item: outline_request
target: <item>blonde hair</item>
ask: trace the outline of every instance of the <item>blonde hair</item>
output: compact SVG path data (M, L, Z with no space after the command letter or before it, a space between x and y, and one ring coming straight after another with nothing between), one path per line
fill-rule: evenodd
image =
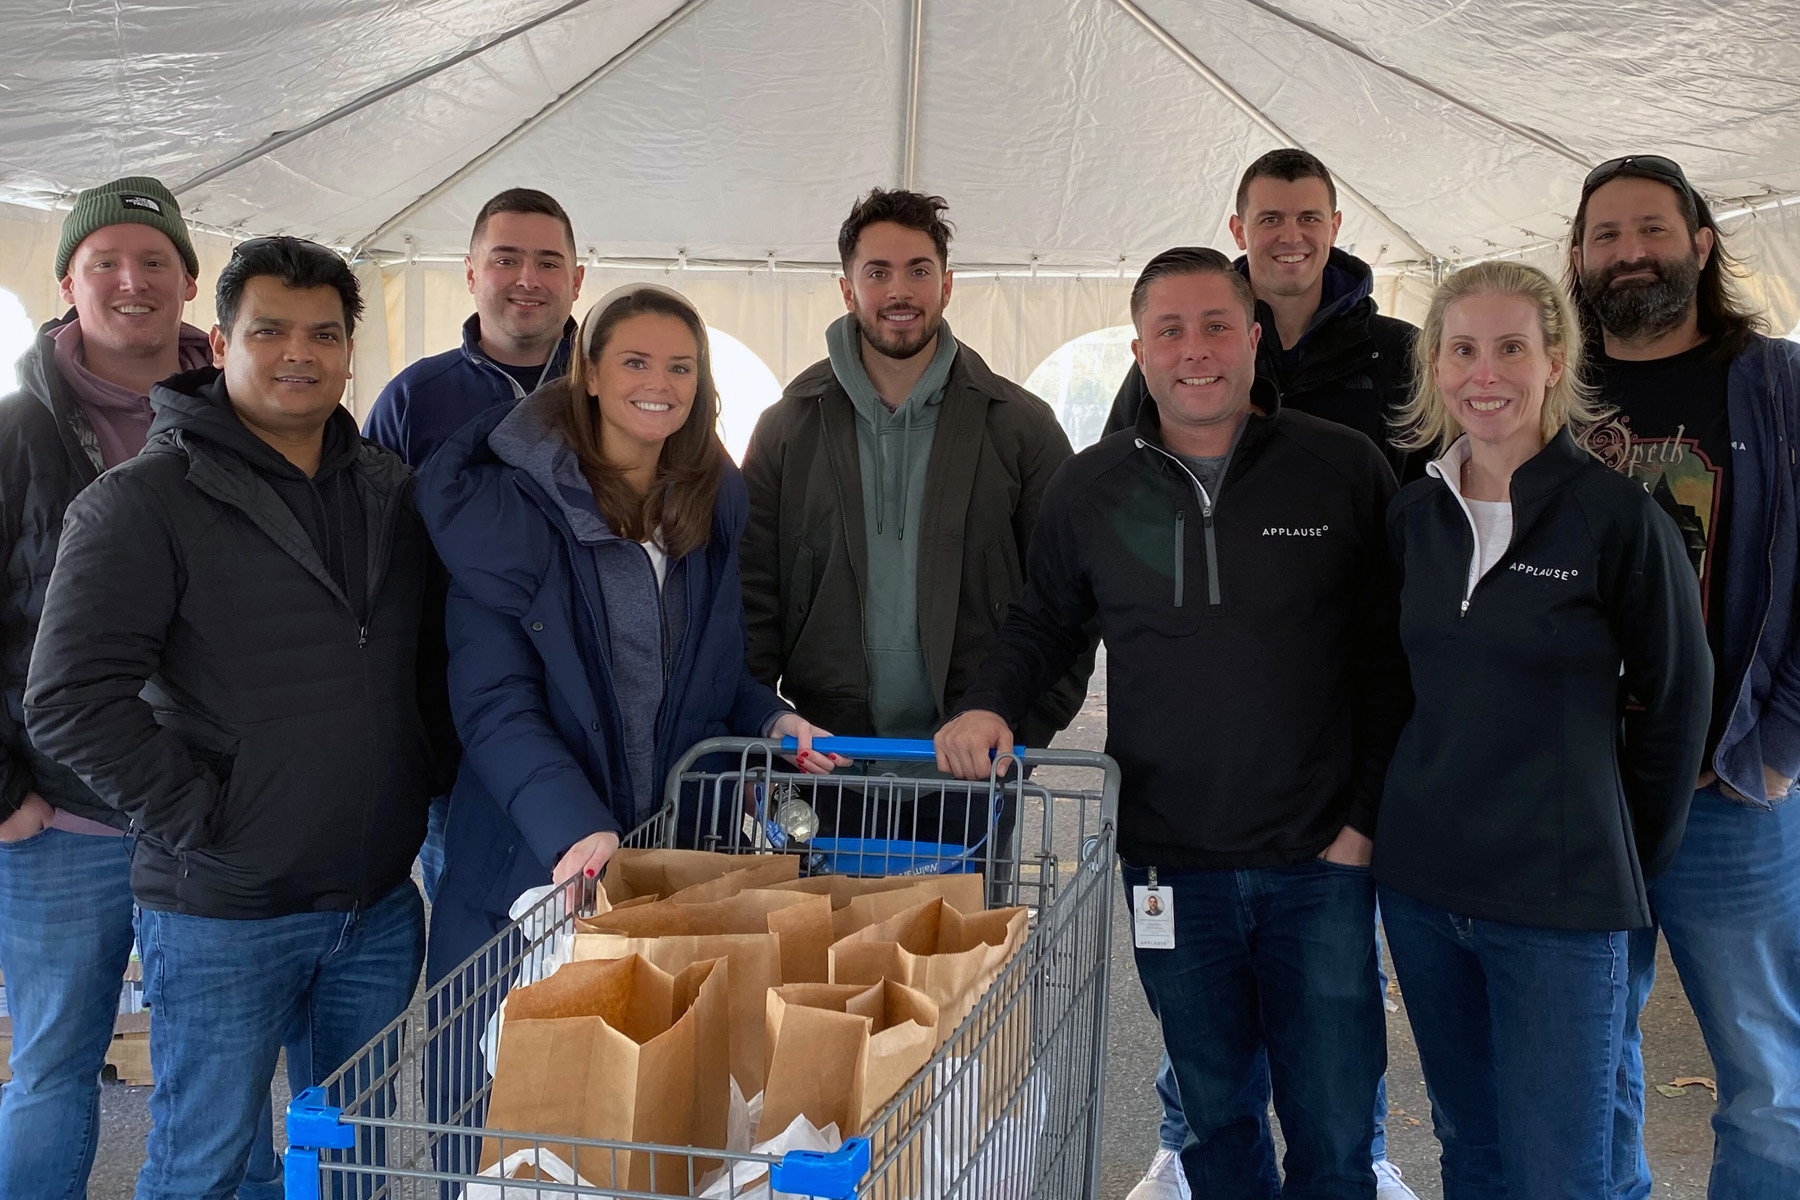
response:
M1590 429L1606 415L1582 377L1584 358L1582 333L1574 306L1565 289L1540 269L1511 261L1490 261L1472 265L1446 279L1434 293L1416 344L1411 395L1393 419L1395 447L1406 450L1428 450L1440 456L1464 431L1451 414L1434 376L1448 307L1459 300L1480 295L1517 296L1535 305L1546 352L1564 367L1558 380L1547 388L1541 412L1541 432L1546 443L1566 426L1580 443Z

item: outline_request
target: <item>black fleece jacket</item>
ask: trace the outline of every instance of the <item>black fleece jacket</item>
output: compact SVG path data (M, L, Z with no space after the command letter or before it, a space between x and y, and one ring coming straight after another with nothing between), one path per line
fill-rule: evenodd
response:
M1155 404L1143 405L1136 428L1109 437L1065 463L1049 486L1032 539L1027 584L958 710L986 709L1016 723L1084 648L1083 624L1096 616L1108 650L1109 752L1122 767L1119 853L1132 864L1204 869L1282 865L1317 856L1347 824L1373 836L1383 774L1406 710L1406 688L1382 518L1396 487L1389 467L1368 438L1336 424L1279 408L1273 389L1258 381L1255 403L1214 497L1162 446Z
M1588 455L1564 432L1512 476L1513 537L1505 553L1471 591L1467 585L1474 535L1459 499L1435 472L1403 490L1389 513L1389 542L1402 579L1401 628L1417 702L1389 769L1373 866L1381 884L1458 915L1534 927L1585 930L1640 929L1651 921L1644 883L1665 868L1681 840L1710 716L1712 671L1694 572L1676 526L1642 487Z
M248 431L233 410L218 372L209 368L171 377L151 393L157 414L145 452L102 476L70 505L24 697L30 737L43 752L75 771L137 834L132 873L133 893L146 908L241 920L358 907L405 881L424 832L425 807L451 760L440 603L433 597L433 557L413 500L411 474L396 456L360 438L347 411L334 411L320 471L310 480Z

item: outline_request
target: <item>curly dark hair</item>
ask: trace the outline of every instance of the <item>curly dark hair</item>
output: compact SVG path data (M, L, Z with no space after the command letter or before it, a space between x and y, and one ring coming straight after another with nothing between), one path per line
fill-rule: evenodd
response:
M943 215L949 204L940 196L899 189L884 189L877 187L859 199L840 228L838 246L843 268L847 274L851 268L862 231L870 225L881 222L890 222L928 234L932 239L941 267L947 269L948 248L955 228Z

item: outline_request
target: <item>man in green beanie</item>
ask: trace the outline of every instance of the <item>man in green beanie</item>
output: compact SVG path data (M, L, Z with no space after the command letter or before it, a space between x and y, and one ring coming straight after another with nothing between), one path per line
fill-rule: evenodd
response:
M6 701L0 705L0 965L13 1026L12 1077L0 1099L0 1197L84 1196L98 1138L98 1080L112 1035L121 982L134 940L126 821L72 774L33 749L19 716L29 663L67 506L99 473L136 455L144 447L152 416L148 394L153 384L178 371L211 363L207 336L182 321L183 305L196 295L197 258L174 196L156 179L132 176L81 192L64 223L54 266L69 313L45 325L18 364L20 388L0 401L0 675Z

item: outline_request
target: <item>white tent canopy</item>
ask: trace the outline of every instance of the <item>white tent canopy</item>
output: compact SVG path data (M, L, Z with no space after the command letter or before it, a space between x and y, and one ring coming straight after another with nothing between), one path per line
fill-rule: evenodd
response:
M836 229L854 195L872 185L909 185L945 194L957 226L952 324L1000 369L1021 378L1064 339L1125 320L1123 291L1143 260L1173 243L1230 244L1224 226L1243 164L1277 144L1308 147L1340 178L1344 246L1383 271L1383 307L1407 313L1437 270L1508 253L1553 266L1586 170L1615 153L1657 151L1679 159L1721 213L1779 332L1800 318L1800 174L1800 3L1787 0L1563 6L1520 0L414 0L289 0L285 3L73 1L0 5L9 30L0 64L0 277L39 319L56 308L48 268L62 203L77 189L123 174L153 173L175 188L191 221L228 237L286 231L351 250L383 296L359 342L360 403L402 363L450 344L470 304L459 275L472 219L483 200L507 186L540 186L570 210L594 295L633 274L672 279L785 380L821 354L823 323L841 308L833 279ZM227 241L206 248L208 282Z

